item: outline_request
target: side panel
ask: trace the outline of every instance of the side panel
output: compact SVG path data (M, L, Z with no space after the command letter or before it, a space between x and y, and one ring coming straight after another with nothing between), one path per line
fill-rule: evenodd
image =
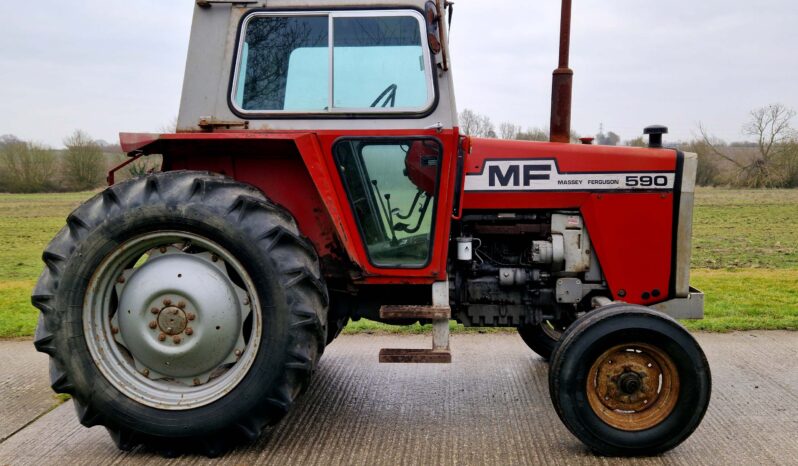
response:
M301 230L313 243L322 258L326 273L341 275L348 269L356 282L374 284L428 284L445 279L455 163L458 135L456 131L417 130L375 131L284 132L224 131L212 133L186 133L155 135L122 135L126 148L147 154L158 153L165 155L164 170L206 170L224 174L257 187L271 199L293 213ZM370 263L332 153L332 147L339 138L350 137L378 137L423 136L438 139L444 148L442 160L431 262L424 268L378 268Z
M652 304L667 299L671 293L674 276L672 265L674 237L674 214L679 211L674 189L678 190L677 156L674 151L661 150L473 139L471 155L467 156L463 210L508 211L530 209L577 209L581 212L608 283L615 299L641 304ZM491 164L496 167L493 174L489 173Z

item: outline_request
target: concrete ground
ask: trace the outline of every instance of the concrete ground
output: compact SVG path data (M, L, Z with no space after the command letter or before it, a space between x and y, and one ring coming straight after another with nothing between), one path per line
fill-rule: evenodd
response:
M746 332L742 333L697 335L712 365L714 390L709 411L695 434L678 448L659 457L630 460L595 457L562 426L549 401L546 364L527 349L515 334L455 335L452 341L454 360L452 365L379 365L376 358L380 347L425 347L429 340L419 336L343 336L328 348L311 389L284 421L255 444L244 446L217 461L192 456L166 460L142 448L129 453L118 452L103 428L85 429L79 425L69 402L48 413L54 399L48 393L46 358L33 352L30 342L0 342L0 435L0 464L264 464L292 465L329 464L383 465L404 464L540 464L579 465L640 464L727 465L798 464L798 332Z

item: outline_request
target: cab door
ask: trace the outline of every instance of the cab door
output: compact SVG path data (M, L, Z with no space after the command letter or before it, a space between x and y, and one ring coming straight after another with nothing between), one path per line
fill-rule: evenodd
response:
M373 9L367 10L289 11L257 10L242 19L237 71L232 80L231 105L237 113L252 119L268 119L268 132L279 128L313 132L319 144L297 143L308 169L331 213L338 235L349 256L363 272L360 281L376 283L429 283L445 279L451 211L451 181L458 137L454 122L449 76L439 68L439 55L430 48L427 18L416 9Z

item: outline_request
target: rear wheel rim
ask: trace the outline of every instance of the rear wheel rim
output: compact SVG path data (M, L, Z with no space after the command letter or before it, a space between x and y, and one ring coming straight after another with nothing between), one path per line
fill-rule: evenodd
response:
M178 231L165 231L144 235L125 241L103 260L93 274L84 300L83 323L85 340L95 364L110 383L128 398L144 405L167 410L187 410L210 404L229 394L244 378L254 363L260 344L263 326L258 295L247 271L229 251L215 242L196 234Z
M615 428L625 431L640 431L652 428L661 423L674 411L678 400L680 381L678 371L672 359L661 349L645 343L631 343L612 347L599 356L592 365L589 372L586 387L587 398L592 411L605 423Z

